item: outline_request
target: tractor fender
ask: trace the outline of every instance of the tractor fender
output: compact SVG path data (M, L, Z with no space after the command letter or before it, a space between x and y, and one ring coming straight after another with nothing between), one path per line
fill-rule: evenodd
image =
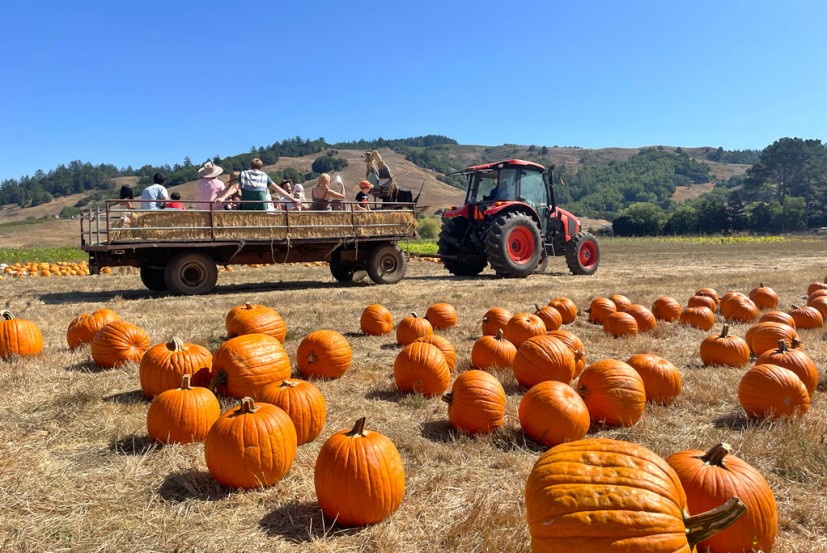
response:
M550 213L550 217L559 219L563 225L563 229L566 243L582 229L579 220L571 213L561 208L557 207L554 211Z
M457 217L461 217L468 218L468 205L464 205L459 207L455 207L442 213L442 218L447 219Z
M532 207L525 203L513 201L506 201L502 202L498 201L484 211L485 218L490 218L512 212L521 212L526 214L532 218L538 226L539 228L543 228L538 214Z

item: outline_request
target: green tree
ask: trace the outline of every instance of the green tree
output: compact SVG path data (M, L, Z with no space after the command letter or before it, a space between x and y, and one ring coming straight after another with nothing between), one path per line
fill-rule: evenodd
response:
M697 210L690 205L682 204L675 208L669 216L664 228L664 233L676 235L699 234L699 224Z
M641 202L632 204L625 208L621 213L613 222L612 226L615 235L620 236L654 236L660 234L663 229L666 222L666 215L660 207L652 203Z

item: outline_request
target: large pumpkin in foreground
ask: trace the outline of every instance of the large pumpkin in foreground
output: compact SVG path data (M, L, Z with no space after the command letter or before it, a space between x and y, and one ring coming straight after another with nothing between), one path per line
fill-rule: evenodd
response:
M117 320L102 327L95 335L91 342L90 347L91 356L97 365L106 368L114 367L129 361L139 363L144 354L150 347L150 338L142 328L123 320Z
M166 390L157 395L147 411L147 429L150 436L163 443L176 443L185 444L204 441L211 427L220 415L220 404L214 394L207 388L190 386L190 374L183 374L179 388Z
M333 379L341 377L349 368L352 360L352 349L346 338L338 332L333 330L316 330L307 335L299 344L296 354L296 361L299 371L306 377L313 377Z
M623 361L608 359L604 359L588 365L579 377L577 391L583 399L588 409L591 419L596 422L602 422L610 426L631 426L638 422L643 413L646 401L645 386L642 377L635 369Z
M456 430L470 434L490 432L502 426L506 404L506 395L502 385L498 379L489 373L479 370L469 370L460 374L455 381L451 392L444 395L443 399L448 405L448 415L451 426Z
M42 351L43 343L42 334L39 328L34 322L23 319L17 319L8 311L0 311L0 359L5 359L13 355L28 356L38 355Z
M609 439L585 439L554 446L538 459L529 475L525 490L525 504L533 552L598 553L691 553L697 543L722 529L742 515L745 509L741 501L734 500L718 512L689 517L686 496L676 473L662 458L646 448L633 443Z
M145 352L140 362L139 369L139 377L142 389L146 397L151 398L165 391L176 389L184 375L191 375L192 379L191 385L198 387L205 387L209 385L212 362L212 355L205 347L185 342L178 337L174 337L168 342L155 345Z
M237 398L248 396L256 398L264 387L290 378L291 374L290 360L280 341L275 337L264 334L244 334L225 341L214 353L211 374L211 387L215 384L219 385L218 390Z
M83 313L74 318L71 322L67 330L67 342L70 349L74 349L85 343L90 343L99 329L108 324L121 318L115 311L106 308L102 308L90 313Z
M330 437L319 451L315 465L314 478L316 494L323 513L330 519L343 526L363 526L380 522L395 512L401 503L404 492L404 468L401 456L392 441L382 434L365 429L365 418L360 418L352 430L339 432Z

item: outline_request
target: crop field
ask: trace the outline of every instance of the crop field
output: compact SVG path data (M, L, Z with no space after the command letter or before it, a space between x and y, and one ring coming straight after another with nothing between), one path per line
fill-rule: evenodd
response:
M520 552L530 550L523 491L533 464L546 448L528 439L519 428L518 407L524 392L509 369L495 372L507 394L505 425L489 435L469 436L452 431L443 400L397 391L393 377L393 363L400 350L393 333L378 337L361 335L358 321L365 306L379 302L390 310L396 323L411 312L423 314L432 303L448 302L458 309L458 326L437 333L450 340L459 354L452 378L471 367L470 350L480 335L480 318L495 305L517 314L561 296L574 300L580 312L575 322L564 326L584 341L588 363L603 359L625 360L637 353L655 353L668 359L682 372L683 392L670 406L647 404L641 420L629 428L591 427L588 437L610 437L642 444L662 456L688 449L708 449L720 441L732 445L733 453L759 470L771 485L779 509L779 531L773 552L827 552L827 406L824 371L827 366L827 328L799 331L806 352L819 367L820 381L805 415L784 421L750 421L738 403L737 386L746 369L702 366L699 356L700 341L723 326L720 313L711 332L663 322L651 332L617 340L587 321L585 311L593 297L621 294L648 308L657 296L670 295L683 305L701 287L748 292L762 283L780 295L779 310L806 302L808 284L827 278L827 239L706 240L603 239L601 267L594 277L570 276L562 258L551 259L545 273L518 280L496 278L488 269L477 278L453 278L438 263L410 260L406 278L396 285L378 286L363 282L341 285L333 281L327 266L305 265L242 267L220 274L215 294L180 298L144 290L137 275L126 272L74 278L7 278L0 283L0 307L39 325L45 342L42 355L0 362L0 550L20 552L327 551L462 551ZM153 345L178 337L214 350L226 339L225 314L247 301L276 308L287 324L286 350L295 367L295 352L304 335L320 328L342 332L354 350L351 368L337 380L314 380L327 401L327 421L318 439L300 447L290 470L280 482L268 488L238 491L217 485L206 467L203 445L160 445L147 436L146 415L150 403L142 394L135 362L104 370L93 364L88 346L68 350L66 328L76 315L106 306L147 331ZM314 465L321 445L334 433L350 428L359 417L367 418L367 428L389 436L401 453L405 470L405 494L400 508L384 522L364 528L341 528L323 517L314 491ZM743 337L750 324L734 323L729 333ZM237 404L233 398L220 398L223 410Z

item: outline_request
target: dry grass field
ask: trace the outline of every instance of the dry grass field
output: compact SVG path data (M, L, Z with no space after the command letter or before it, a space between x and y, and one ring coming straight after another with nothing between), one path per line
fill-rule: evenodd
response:
M145 291L136 274L60 279L7 279L0 283L0 307L39 324L44 333L44 354L0 363L0 550L27 552L62 551L326 551L474 551L513 552L529 550L522 492L530 469L544 448L522 436L516 412L523 392L509 371L497 373L508 395L505 427L490 436L467 437L451 431L444 402L395 391L392 364L399 350L392 335L379 338L359 335L359 317L364 306L378 301L388 307L397 321L412 311L423 313L431 303L447 301L459 309L459 326L441 334L453 342L459 354L458 370L466 370L482 316L489 307L501 306L517 312L560 295L572 298L583 311L592 297L620 293L645 306L664 293L684 302L700 287L747 292L762 282L778 291L784 308L801 301L810 282L827 277L827 241L813 239L763 243L702 243L604 239L602 265L593 277L571 277L561 259L551 260L547 273L522 280L502 280L487 272L475 279L452 278L437 264L411 260L407 277L397 285L379 287L365 283L342 286L334 283L326 267L280 266L220 273L217 291L206 297L170 297ZM301 446L289 474L273 487L241 493L215 484L206 468L202 445L160 446L148 439L144 420L149 403L141 395L136 364L105 371L92 364L88 348L68 351L64 333L73 316L105 306L147 330L154 345L175 336L215 349L225 337L224 316L231 307L249 301L275 307L288 323L286 349L292 359L303 335L320 328L336 329L347 337L355 352L351 368L340 380L315 382L327 398L327 423L318 441ZM647 405L642 421L628 429L591 428L590 436L613 437L643 444L663 456L687 448L705 449L722 440L731 444L736 454L760 470L772 486L779 507L780 528L774 551L808 553L827 551L827 414L824 374L827 361L826 329L802 331L806 351L816 362L823 378L806 415L788 422L749 422L737 403L737 388L743 369L702 368L697 349L706 332L663 323L650 334L615 340L580 316L569 328L584 340L589 362L605 358L625 359L638 352L654 352L671 360L683 373L683 394L669 407ZM369 427L393 439L405 461L406 489L402 507L387 521L364 529L341 529L323 518L315 498L312 469L321 443L335 432L348 428L362 415ZM748 325L736 324L733 332L742 337Z

